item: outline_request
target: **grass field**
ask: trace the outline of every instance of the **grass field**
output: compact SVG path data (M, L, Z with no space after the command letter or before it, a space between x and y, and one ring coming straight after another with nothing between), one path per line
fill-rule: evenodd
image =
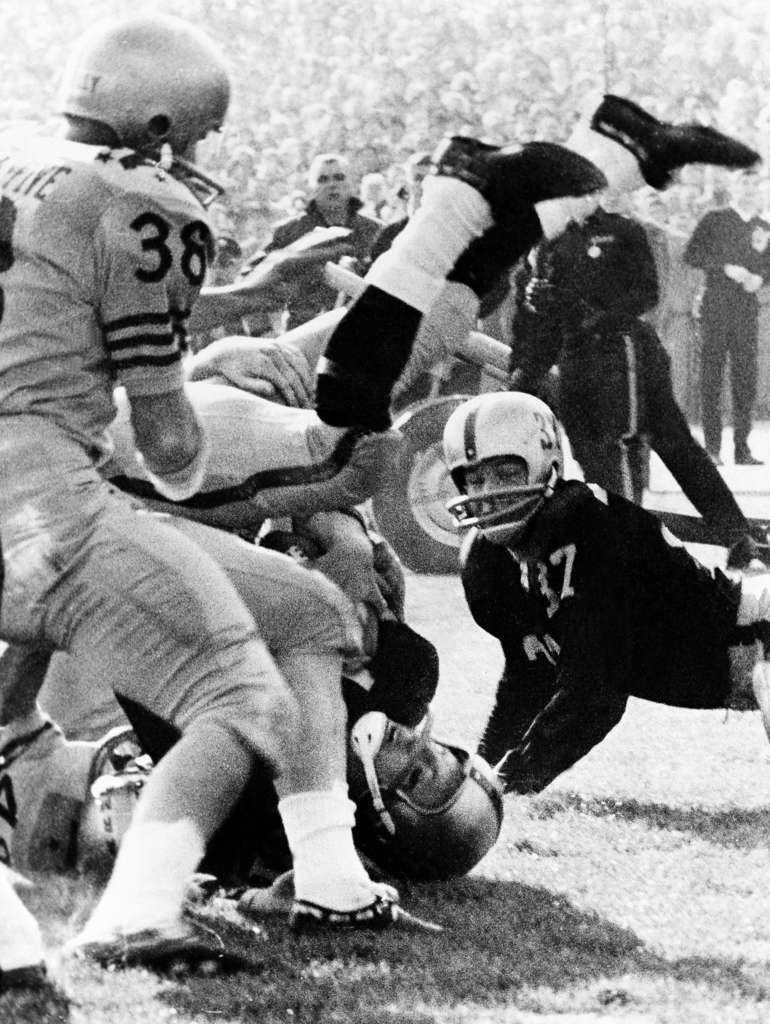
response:
M110 973L57 960L56 947L76 929L94 895L82 879L39 878L29 900L43 924L56 988L33 995L0 996L1 1024L162 1024L253 1022L259 1024L587 1024L600 1021L633 1024L750 1024L770 1021L770 852L770 752L757 713L682 712L633 701L625 718L603 744L537 798L506 797L506 822L498 845L468 878L449 884L402 887L402 901L411 910L446 926L443 935L404 932L296 938L276 919L241 934L260 966L252 973L226 978L161 978L138 970ZM456 578L409 577L409 621L437 643L442 661L442 686L435 706L438 737L473 745L483 725L501 662L496 646L471 625Z

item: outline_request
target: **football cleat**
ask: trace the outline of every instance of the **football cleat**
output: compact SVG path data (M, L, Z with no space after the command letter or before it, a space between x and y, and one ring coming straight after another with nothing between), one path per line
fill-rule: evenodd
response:
M201 973L212 974L231 973L253 967L253 963L244 955L227 947L220 935L200 924L181 922L167 927L147 929L100 939L80 941L76 938L67 946L66 953L77 959L94 962L103 967L143 967L162 972L200 969Z
M708 126L697 124L673 124L660 121L636 104L622 97L606 94L594 113L590 123L591 129L621 144L636 157L643 178L652 188L663 189L672 183L674 171L686 165L694 163L709 164L736 170L752 168L760 161L759 154L741 142Z
M387 928L396 927L439 933L443 931L443 927L438 924L415 916L404 910L397 901L387 896L379 895L369 904L356 910L344 911L333 910L306 900L294 900L288 919L293 932L302 933L331 929L360 929L383 930Z

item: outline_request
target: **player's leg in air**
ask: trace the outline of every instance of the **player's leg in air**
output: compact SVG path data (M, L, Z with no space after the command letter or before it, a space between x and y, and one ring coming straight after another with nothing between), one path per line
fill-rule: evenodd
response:
M661 189L671 182L674 170L688 163L703 162L732 167L752 166L758 160L755 152L715 130L698 125L677 126L660 122L636 105L618 97L606 96L589 118L573 134L566 146L538 142L502 149L456 136L434 154L435 174L425 180L422 205L388 251L377 260L366 276L366 288L333 332L318 370L317 409L324 423L341 428L362 425L378 431L388 427L391 389L409 360L423 317L428 314L449 280L466 287L455 292L456 317L466 332L475 324L481 298L491 291L502 275L545 234L559 234L570 218L568 198L588 195L607 186L629 191L646 183Z

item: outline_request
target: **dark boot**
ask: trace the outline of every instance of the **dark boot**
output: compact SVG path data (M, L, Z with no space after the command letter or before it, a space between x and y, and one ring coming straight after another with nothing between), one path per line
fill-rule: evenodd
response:
M657 189L664 189L672 182L674 170L692 163L710 164L733 169L748 169L760 161L760 154L739 141L710 127L697 124L676 125L660 121L633 102L608 93L591 118L591 128L622 145L636 156L643 177L649 185Z

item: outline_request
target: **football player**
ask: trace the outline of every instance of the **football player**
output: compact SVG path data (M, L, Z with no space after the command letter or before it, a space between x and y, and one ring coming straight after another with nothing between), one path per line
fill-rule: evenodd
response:
M769 737L770 573L733 579L696 561L651 512L587 482L564 479L560 427L549 407L531 394L508 392L480 396L462 404L447 421L443 441L446 461L460 496L448 506L466 536L461 551L462 580L469 608L477 624L499 640L506 660L493 709L482 738L479 752L497 766L507 790L521 793L538 792L590 750L620 720L630 695L679 707L714 708L729 706L736 693L753 689Z
M255 769L275 776L297 881L296 917L368 913L382 923L396 917L396 890L371 882L352 845L353 806L344 787L344 715L338 695L340 659L359 644L360 626L339 591L275 553L251 551L265 577L262 606L283 610L287 648L273 658L237 588L210 552L239 540L191 522L172 524L108 486L99 471L109 456L114 385L126 389L136 446L152 484L167 498L180 501L197 492L205 472L209 442L185 392L181 355L185 326L205 276L212 241L204 206L213 184L194 164L196 143L223 124L231 87L223 58L210 40L184 22L161 16L99 24L82 37L66 69L60 102L67 129L59 139L5 133L0 141L1 216L0 329L0 527L4 542L5 588L0 635L6 642L67 650L110 678L130 715L157 717L179 729L180 739L157 766L142 795L106 888L72 950L103 963L163 962L171 958L231 960L218 938L199 934L181 915L184 888L205 847ZM315 723L298 715L296 694L305 692L329 713L324 760L300 735ZM36 727L33 691L26 711L16 720L22 731ZM229 560L238 564L243 556L232 546Z
M666 125L626 99L607 96L574 131L566 147L538 141L502 149L457 136L442 144L434 156L435 173L425 179L421 206L388 250L372 266L365 277L366 288L332 332L320 368L316 405L322 421L338 427L365 425L377 430L387 427L392 388L410 358L421 321L451 291L455 308L455 331L465 333L476 324L481 302L497 290L502 276L543 237L559 235L572 217L574 204L608 186L625 192L647 184L660 188L671 182L675 169L699 161L737 168L755 165L758 153L704 125Z

